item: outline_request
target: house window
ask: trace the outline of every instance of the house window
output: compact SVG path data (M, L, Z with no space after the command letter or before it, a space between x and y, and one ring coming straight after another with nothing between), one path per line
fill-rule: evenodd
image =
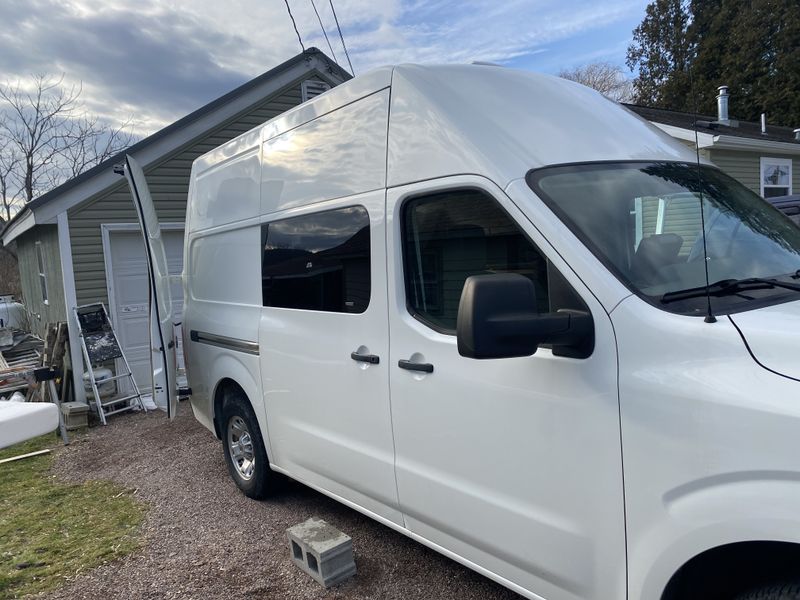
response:
M760 161L761 189L761 193L762 197L769 198L788 195L792 194L792 159L761 157Z
M41 290L43 304L49 304L48 297L48 291L47 280L43 250L42 245L40 241L36 241L35 245L37 258L38 274Z

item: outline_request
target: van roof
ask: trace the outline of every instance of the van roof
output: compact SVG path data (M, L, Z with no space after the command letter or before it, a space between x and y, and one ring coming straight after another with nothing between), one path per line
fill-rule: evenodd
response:
M491 177L499 186L524 176L528 170L548 165L582 162L644 160L695 161L695 153L628 109L585 86L553 76L489 65L399 65L378 68L342 84L243 135L253 142L257 131L262 142L378 91L391 87L387 183L389 187L446 175L472 173ZM198 159L194 166L200 171L217 163L243 141L234 140Z

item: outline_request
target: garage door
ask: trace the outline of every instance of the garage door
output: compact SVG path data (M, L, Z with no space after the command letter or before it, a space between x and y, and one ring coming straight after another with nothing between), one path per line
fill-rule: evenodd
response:
M149 344L148 303L148 272L142 235L138 229L131 231L109 231L110 261L109 296L111 319L140 391L149 393L151 389L151 374ZM161 230L170 274L180 274L182 270L183 250L183 230ZM171 290L175 323L182 321L183 293L180 283L174 283ZM178 335L178 366L180 370L184 367L180 335Z

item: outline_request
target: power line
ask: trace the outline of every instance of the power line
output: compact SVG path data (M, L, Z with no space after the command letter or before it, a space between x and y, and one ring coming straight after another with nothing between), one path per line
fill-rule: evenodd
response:
M293 16L289 5L288 0L284 0L285 4L293 25L295 31L303 53L305 53L305 49L295 21L294 16Z
M352 75L355 76L355 74L352 63L349 56L344 39L341 28L339 24L338 20L333 3L333 0L329 0L330 5L332 10L335 21L340 37L342 44L350 69Z
M333 61L338 62L334 51L330 42L324 26L321 19L320 15L316 8L314 0L310 0L315 13L317 17L324 36L332 55Z

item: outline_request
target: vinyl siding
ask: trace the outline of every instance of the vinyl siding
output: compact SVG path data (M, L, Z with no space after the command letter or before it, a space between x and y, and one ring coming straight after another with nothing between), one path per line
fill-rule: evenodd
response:
M752 152L713 150L710 153L710 160L725 172L739 181L754 192L760 195L760 157L766 157L792 159L792 190L795 194L800 193L800 158L767 151L758 153Z
M21 235L17 241L17 249L23 299L29 315L31 330L42 337L44 337L47 324L66 320L66 315L58 238L57 225L40 225ZM36 241L41 242L48 292L48 304L43 303L36 247Z
M145 173L160 222L184 222L191 165L196 158L218 146L293 107L301 103L301 81L315 76L305 75L279 92L179 150L155 165L147 166ZM103 223L137 223L137 218L125 180L120 176L120 183L69 211L69 218L77 301L79 305L94 302L108 302L101 229Z

